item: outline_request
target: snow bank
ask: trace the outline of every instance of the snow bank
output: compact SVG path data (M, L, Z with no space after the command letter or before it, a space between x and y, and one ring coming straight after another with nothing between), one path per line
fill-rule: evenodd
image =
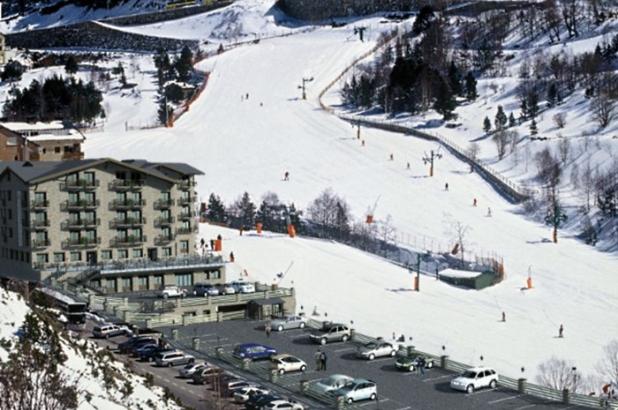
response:
M442 276L452 278L465 278L472 279L482 275L482 272L467 271L452 269L445 269L441 271L440 270L439 275Z

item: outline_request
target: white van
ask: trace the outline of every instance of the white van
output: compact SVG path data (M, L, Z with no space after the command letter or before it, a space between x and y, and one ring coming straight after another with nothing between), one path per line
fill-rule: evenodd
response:
M133 333L125 326L119 326L111 324L102 324L104 325L95 326L92 331L93 337L98 338L108 338L120 335L129 335Z

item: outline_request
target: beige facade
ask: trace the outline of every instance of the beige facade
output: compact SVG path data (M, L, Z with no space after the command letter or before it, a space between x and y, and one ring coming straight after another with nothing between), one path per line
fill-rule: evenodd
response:
M33 178L26 182L20 177L21 167L29 163L11 165L0 174L0 222L1 232L0 275L16 277L30 280L64 279L89 272L87 279L93 285L111 292L117 292L155 289L171 284L185 286L208 281L219 282L223 277L223 264L196 259L195 240L197 225L195 218L195 173L183 174L183 167L154 164L138 161L91 160L87 161L72 161L61 168L60 172L51 171L42 177ZM37 168L24 172L36 174ZM54 163L40 162L41 166ZM190 257L196 260L188 264Z

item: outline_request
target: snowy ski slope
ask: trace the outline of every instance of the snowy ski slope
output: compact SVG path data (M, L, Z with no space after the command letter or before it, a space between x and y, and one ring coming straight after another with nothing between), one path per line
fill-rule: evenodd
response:
M505 257L507 279L500 286L480 292L464 291L440 284L428 285L421 294L385 291L411 285L407 273L359 252L337 251L339 246L304 240L293 242L283 239L259 242L246 239L233 246L249 269L271 275L285 268L291 259L305 266L294 279L301 296L300 304L323 306L330 314L357 319L361 330L382 335L394 330L416 335L419 347L434 351L445 343L455 359L472 362L481 354L507 374L516 375L522 365L530 369L553 354L574 360L581 369L590 370L600 356L602 346L615 337L618 320L618 261L615 255L600 253L562 235L558 245L549 243L550 229L523 218L519 208L506 202L486 183L448 152L437 162L435 178L429 178L420 157L429 150L438 148L437 144L379 130L363 130L366 147L362 147L350 125L320 110L316 99L319 92L357 56L370 49L376 38L375 33L366 44L353 39L352 26L338 29L322 28L310 33L263 41L259 44L236 49L203 63L201 68L213 71L205 92L172 129L93 134L86 143L86 155L187 162L205 171L198 188L203 201L211 191L220 194L228 203L246 190L257 200L267 191L275 191L282 199L304 207L323 190L330 187L349 201L357 218L381 196L375 217L381 220L390 214L400 233L426 237L425 245L448 247L454 237L450 228L454 220L470 225L468 250L496 251ZM308 85L308 101L298 100L300 78L312 76L316 79ZM536 289L521 293L530 265ZM509 326L495 327L502 310L507 312ZM345 303L334 304L333 292L345 290ZM562 322L567 338L559 341L553 338ZM388 28L370 18L362 24ZM290 171L290 182L281 181L284 171ZM241 101L241 95L249 93L249 101ZM479 207L472 207L472 199L478 198ZM489 206L494 216L485 217ZM450 191L443 191L448 180Z

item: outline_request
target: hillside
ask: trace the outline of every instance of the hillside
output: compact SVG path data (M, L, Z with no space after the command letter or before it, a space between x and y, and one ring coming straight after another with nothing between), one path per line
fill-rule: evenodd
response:
M146 387L144 378L132 374L121 364L113 360L112 356L100 349L92 342L71 337L62 333L59 342L61 353L66 356L66 361L60 365L60 375L69 382L63 386L76 385L78 410L114 409L138 409L179 410L180 407L164 398L163 391L160 387ZM19 294L0 288L0 357L0 364L6 364L10 353L20 345L19 335L23 332L24 321L31 310ZM50 326L46 323L40 326ZM8 396L5 391L3 395Z

